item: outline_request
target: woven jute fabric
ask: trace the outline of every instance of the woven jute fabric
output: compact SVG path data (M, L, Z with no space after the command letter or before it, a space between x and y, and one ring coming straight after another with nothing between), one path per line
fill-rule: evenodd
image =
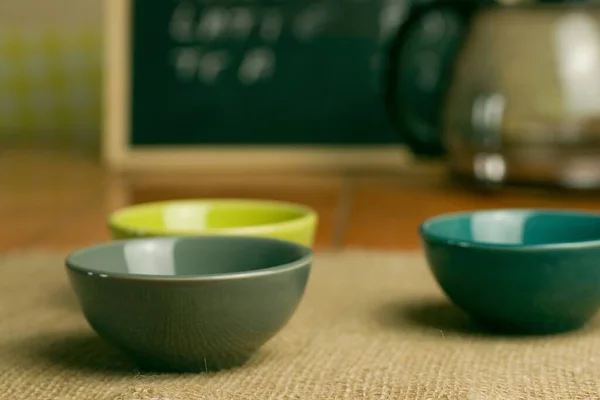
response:
M317 255L305 297L291 322L245 366L224 372L189 374L142 374L121 354L97 338L83 318L68 283L60 254L16 254L0 256L0 400L162 400L229 399L252 400L293 399L430 399L435 400L600 399L600 323L594 321L585 329L568 334L540 337L503 337L479 332L462 313L448 303L436 284L419 254L344 252Z

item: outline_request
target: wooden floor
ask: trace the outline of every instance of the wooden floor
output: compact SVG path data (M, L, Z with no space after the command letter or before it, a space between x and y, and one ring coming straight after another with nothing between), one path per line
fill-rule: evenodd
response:
M0 155L0 252L45 249L69 251L78 247L109 239L105 223L108 212L128 204L185 197L238 197L278 199L304 203L316 209L321 218L316 249L333 249L352 248L388 250L412 250L420 247L416 228L423 219L444 212L481 208L514 207L553 207L600 210L600 194L579 195L529 189L512 189L493 194L484 194L467 187L457 186L440 168L425 168L388 175L317 177L302 176L220 177L163 175L148 177L138 176L125 180L108 174L92 159L70 154L55 153L5 152Z

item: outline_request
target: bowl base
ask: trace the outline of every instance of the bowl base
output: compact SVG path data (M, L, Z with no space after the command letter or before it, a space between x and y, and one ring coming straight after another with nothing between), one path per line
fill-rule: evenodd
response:
M549 321L541 323L511 323L472 316L474 322L480 326L484 330L490 333L512 336L520 335L523 336L537 336L561 334L581 329L585 326L586 322L576 321Z
M203 373L215 372L239 367L245 364L252 356L221 359L216 359L204 358L196 360L184 359L170 360L160 359L128 353L126 354L140 371L160 373Z

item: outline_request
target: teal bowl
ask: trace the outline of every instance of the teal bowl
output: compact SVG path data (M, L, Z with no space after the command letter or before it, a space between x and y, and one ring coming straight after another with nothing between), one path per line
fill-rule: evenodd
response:
M450 300L486 329L516 334L544 334L564 332L582 327L595 315L600 306L600 214L574 211L505 209L447 214L434 217L423 222L419 229L426 257L431 270L437 281Z

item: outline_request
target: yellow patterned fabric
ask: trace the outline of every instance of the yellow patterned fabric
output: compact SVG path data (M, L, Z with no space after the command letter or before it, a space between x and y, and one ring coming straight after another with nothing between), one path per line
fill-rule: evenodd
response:
M51 141L76 141L90 139L82 136L98 132L101 115L101 69L102 41L101 30L95 27L76 29L45 28L35 31L28 29L0 29L0 137L11 135L22 135L25 140L35 141L50 137Z

